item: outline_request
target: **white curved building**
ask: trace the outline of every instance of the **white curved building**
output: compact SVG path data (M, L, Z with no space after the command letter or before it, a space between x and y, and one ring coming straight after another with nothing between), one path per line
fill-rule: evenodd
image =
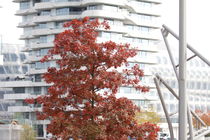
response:
M189 105L192 110L200 110L204 112L209 112L210 110L210 67L197 57L196 57L191 60L187 62L187 90ZM168 54L166 50L160 50L158 55L157 58L158 64L151 68L151 73L160 75L173 90L178 94L178 83L171 63ZM161 89L166 105L167 110L172 114L178 112L178 103L176 98L162 85L161 84ZM163 112L162 107L160 102L156 102L155 105L158 113L159 112L163 116ZM178 121L177 115L173 115L175 116L172 116L172 121L177 123ZM177 65L178 63L178 58L175 58L175 61Z
M20 105L9 108L11 112L22 112L22 118L26 121L32 122L35 127L38 131L38 137L41 139L46 138L47 134L45 130L47 121L38 121L37 122L34 111L41 106L39 105L31 107L26 105L23 101L26 98L46 94L48 86L41 78L41 74L45 72L48 67L55 66L55 62L41 63L38 61L45 55L46 55L49 48L53 47L53 42L55 35L63 31L62 24L66 21L76 18L81 18L88 16L91 18L99 18L99 20L107 20L111 26L111 30L107 31L100 30L100 35L97 41L105 41L112 40L119 43L130 43L131 45L139 48L139 52L136 58L131 60L130 65L139 64L142 69L144 69L146 77L143 80L145 85L153 87L155 86L150 83L151 72L149 70L150 66L156 63L157 43L159 39L159 13L158 6L161 2L161 0L12 0L20 4L20 8L15 15L22 16L22 22L17 26L24 29L24 34L19 38L25 40L25 46L23 51L29 52L29 58L25 63L29 64L29 70L27 74L30 77L31 81L8 82L2 83L0 87L11 87L24 90L24 93L20 93L19 96L12 96L11 99L20 101ZM133 100L137 105L144 106L148 103L146 102L154 99L151 91L151 94L144 95L141 93L137 92L133 89L128 87L121 87L118 96L124 96Z

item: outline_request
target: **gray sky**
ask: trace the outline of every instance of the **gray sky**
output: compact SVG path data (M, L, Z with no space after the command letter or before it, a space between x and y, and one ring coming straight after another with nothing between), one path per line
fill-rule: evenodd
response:
M210 9L210 0L187 0L187 42L193 46L193 47L204 55L210 60L210 42L207 40L210 40L210 15L209 17ZM1 17L0 26L0 33L3 37L3 42L6 43L16 43L20 44L24 42L17 39L19 38L19 37L22 33L22 29L20 29L16 28L17 24L21 21L21 18L17 16L14 16L16 10L18 10L19 5L15 3L12 2L12 0L0 0L0 5L4 7L0 9L0 19ZM178 33L178 1L180 0L162 0L163 4L161 6L162 18L162 22Z

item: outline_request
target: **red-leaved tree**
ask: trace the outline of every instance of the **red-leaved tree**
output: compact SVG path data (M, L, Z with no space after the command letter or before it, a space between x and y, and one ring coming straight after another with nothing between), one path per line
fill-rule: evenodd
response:
M110 41L103 43L97 43L97 38L98 34L97 29L102 28L109 29L108 23L104 22L101 23L97 20L91 20L87 17L81 20L76 19L66 23L63 26L68 28L63 32L57 35L54 41L54 46L40 62L55 61L58 66L49 68L47 72L43 76L46 82L52 84L48 90L49 94L40 96L34 99L27 99L26 102L32 104L36 102L43 105L42 112L38 112L38 119L49 119L51 121L47 128L47 131L53 134L55 139L60 138L67 140L70 138L86 140L125 140L129 137L133 137L139 140L155 140L157 132L159 128L155 125L147 123L138 125L135 119L135 112L139 110L132 102L126 98L116 98L116 94L120 86L128 86L133 87L137 90L144 92L148 91L148 88L140 85L140 78L144 75L142 70L136 65L129 69L122 70L122 66L128 65L127 59L136 55L136 50L130 48L128 44L117 44L114 42Z

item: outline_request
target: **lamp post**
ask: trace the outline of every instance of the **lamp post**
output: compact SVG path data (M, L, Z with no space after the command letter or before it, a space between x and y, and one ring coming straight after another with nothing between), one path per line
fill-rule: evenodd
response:
M186 39L186 0L179 0L179 38L180 36L179 45L179 81L179 98L180 96L179 105L179 140L187 140L187 101L186 82L186 50L187 46Z

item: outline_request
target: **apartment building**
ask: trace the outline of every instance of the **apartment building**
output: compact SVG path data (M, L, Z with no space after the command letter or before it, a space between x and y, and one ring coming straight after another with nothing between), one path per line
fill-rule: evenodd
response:
M24 121L33 125L37 131L37 135L39 139L44 139L47 137L46 126L49 121L44 121L36 120L35 110L40 110L41 105L30 106L24 103L24 99L27 98L39 96L47 93L47 89L50 85L45 83L41 76L46 71L48 67L56 66L54 61L43 63L38 62L48 51L53 46L53 42L55 35L65 30L62 26L62 24L67 21L77 18L79 19L87 16L91 18L97 18L102 21L107 20L112 28L109 31L99 30L99 34L98 41L101 42L111 40L120 43L129 43L134 47L138 48L139 52L136 58L130 60L130 66L137 64L145 71L145 78L142 79L143 84L154 87L151 83L152 74L149 70L150 66L156 64L157 44L159 40L159 19L160 15L158 10L161 0L12 0L20 5L20 9L15 14L22 17L22 22L18 24L18 28L23 28L24 32L20 39L25 40L25 46L22 51L29 52L29 57L25 63L29 64L29 69L26 75L28 80L20 81L8 81L0 84L1 87L10 88L14 88L18 91L16 95L9 98L17 101L16 105L9 108L9 112L18 112ZM143 94L130 87L121 87L118 96L125 96L132 100L138 105L146 108L151 100L155 100L153 94L155 89L151 89L151 92L147 94Z
M20 52L20 51L23 46L24 45L12 44L5 44L1 43L1 50L0 54L1 58L0 70L0 83L3 83L9 81L17 81L21 79L28 70L28 69L27 65L23 64L23 62L27 57L28 56L24 53ZM3 121L11 121L11 120L13 117L13 112L8 112L8 108L15 105L15 101L14 100L10 100L10 96L14 93L15 87L14 89L10 88L0 88L0 119Z

